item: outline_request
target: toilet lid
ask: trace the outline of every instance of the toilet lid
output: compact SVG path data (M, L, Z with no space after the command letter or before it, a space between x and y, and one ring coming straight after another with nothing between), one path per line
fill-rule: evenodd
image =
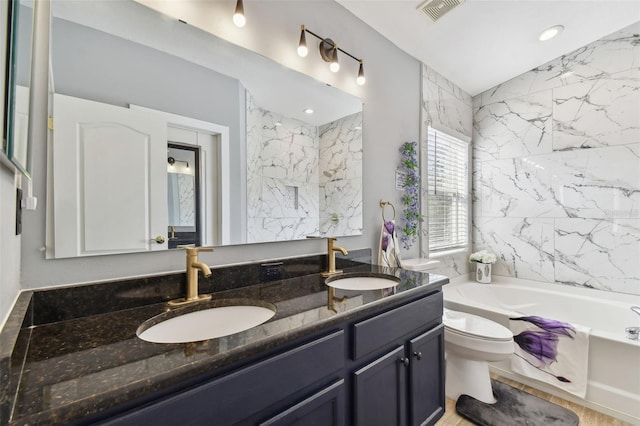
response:
M461 334L489 340L508 341L513 338L512 332L507 328L493 321L482 317L467 313L445 309L443 315L443 322L446 328L454 332Z

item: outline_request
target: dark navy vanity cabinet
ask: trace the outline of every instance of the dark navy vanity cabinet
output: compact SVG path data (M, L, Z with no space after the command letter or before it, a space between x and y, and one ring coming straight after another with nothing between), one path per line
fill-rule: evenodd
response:
M222 376L214 378L107 420L102 424L117 425L138 425L142 424L165 425L311 425L334 426L345 425L380 426L434 424L444 413L444 355L442 317L442 293L438 291L432 294L384 307L346 320L341 324L273 350L266 358L241 365Z

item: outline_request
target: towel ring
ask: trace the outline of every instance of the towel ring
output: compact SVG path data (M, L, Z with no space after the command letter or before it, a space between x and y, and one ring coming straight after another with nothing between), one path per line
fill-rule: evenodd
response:
M390 205L393 211L393 218L390 220L395 220L396 215L396 211L395 207L392 203L385 200L380 200L380 206L382 210L382 216L383 222L387 221L385 217L385 207Z

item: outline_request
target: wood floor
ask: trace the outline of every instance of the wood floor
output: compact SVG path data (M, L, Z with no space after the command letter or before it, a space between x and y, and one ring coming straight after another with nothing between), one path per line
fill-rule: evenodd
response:
M551 402L571 410L577 414L580 420L579 426L633 426L630 424L574 403L565 400L503 377L492 374L492 378ZM446 410L444 415L436 424L436 426L468 426L475 424L469 421L457 414L455 407L455 400L448 398L446 400Z

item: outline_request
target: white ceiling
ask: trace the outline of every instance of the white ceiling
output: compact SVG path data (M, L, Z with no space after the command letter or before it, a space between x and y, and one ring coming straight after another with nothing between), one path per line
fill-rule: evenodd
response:
M533 0L468 0L435 22L417 9L425 0L335 0L399 47L415 58L428 65L473 96L494 86L640 20L640 0ZM557 24L566 27L558 37L546 42L538 42L538 36L544 29Z

